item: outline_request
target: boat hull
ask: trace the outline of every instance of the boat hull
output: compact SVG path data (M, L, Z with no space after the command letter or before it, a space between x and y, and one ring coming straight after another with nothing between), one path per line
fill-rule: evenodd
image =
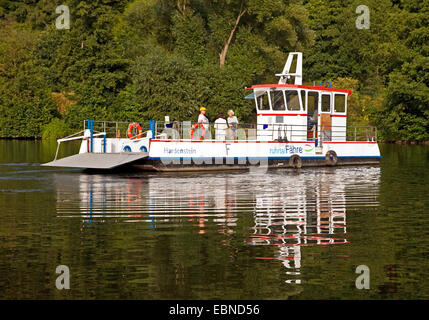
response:
M69 167L78 167L92 169L126 168L134 170L153 171L187 171L242 170L256 168L264 169L271 168L291 168L352 165L377 165L381 157L377 142L371 141L326 141L319 145L314 141L292 141L288 142L274 141L242 140L221 141L217 140L163 140L151 139L141 142L134 142L127 139L108 139L106 148L103 147L104 140L97 137L94 141L95 153L87 154L87 141L82 142L81 150L79 156L75 156L77 160ZM97 155L97 161L89 166L78 158L87 155ZM112 156L119 161L113 166L107 167L104 162L103 157L107 160ZM123 145L131 145L134 152L111 152L117 150L121 150ZM62 159L49 164L53 166L60 165L61 160L66 163L60 166L66 166L70 161L66 159ZM135 150L144 150L147 152L139 152ZM140 144L145 143L144 149ZM100 152L105 148L107 152Z
M317 146L314 141L295 141L291 142L243 140L225 141L155 140L151 140L150 145L149 157L133 164L133 167L144 170L167 171L190 171L213 170L236 170L254 168L291 168L322 166L359 165L378 164L381 158L378 143L369 141L361 142L337 142L326 142L321 146Z
M261 162L254 164L260 159L248 159L244 160L239 158L208 158L202 159L197 163L182 158L175 161L167 161L159 159L153 159L149 158L132 164L131 167L136 170L143 171L176 172L183 171L183 172L196 171L216 171L239 170L285 168L296 168L296 165L290 162L291 157L286 158L267 159L267 162ZM357 165L378 165L380 161L380 157L350 157L338 158L335 164L328 162L324 156L320 157L301 158L301 167L329 167Z

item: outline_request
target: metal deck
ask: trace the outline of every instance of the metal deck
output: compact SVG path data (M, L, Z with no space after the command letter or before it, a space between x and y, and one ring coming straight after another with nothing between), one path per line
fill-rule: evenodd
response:
M128 153L84 153L78 154L57 160L48 163L42 164L42 166L59 167L67 167L89 169L111 169L128 164L141 159L148 157L148 153Z

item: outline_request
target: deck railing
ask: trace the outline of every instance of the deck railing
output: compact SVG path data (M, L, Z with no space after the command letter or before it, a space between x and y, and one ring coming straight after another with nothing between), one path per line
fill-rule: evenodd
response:
M92 128L95 133L99 133L103 132L107 134L105 135L110 138L124 138L128 137L127 132L129 125L133 122L113 121L95 121L90 122L89 120L84 120L84 130L90 128L90 123L92 123ZM150 130L149 121L144 121L140 122L136 122L141 126L143 132ZM133 134L138 134L137 130L133 128Z
M227 129L222 132L215 129L215 124L210 122L208 130L204 129L204 140L256 140L301 141L316 140L320 143L331 141L377 141L377 128L370 126L332 126L328 127L319 125L310 128L306 125L282 124L248 124L250 123L239 124L235 130ZM192 122L188 121L166 123L162 121L144 121L138 122L143 132L144 137L148 131L151 131L151 138L162 139L186 140L191 139L191 134ZM94 134L105 133L106 138L128 138L127 132L130 122L108 121L91 121ZM193 140L200 140L202 132L201 127L194 130ZM131 130L133 138L139 134L135 127ZM90 121L84 121L84 130L89 128Z

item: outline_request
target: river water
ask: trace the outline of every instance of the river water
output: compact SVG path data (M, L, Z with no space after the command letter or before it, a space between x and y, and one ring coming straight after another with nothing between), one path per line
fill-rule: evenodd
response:
M429 299L429 146L381 145L382 159L380 166L362 166L292 170L279 169L266 172L242 172L177 174L131 173L97 174L71 169L40 168L40 163L51 161L57 145L51 142L17 141L0 141L0 299ZM70 290L56 289L56 267L64 264L70 269ZM356 269L360 264L369 268L370 290L356 288ZM61 153L66 155L76 151L78 145L71 145Z

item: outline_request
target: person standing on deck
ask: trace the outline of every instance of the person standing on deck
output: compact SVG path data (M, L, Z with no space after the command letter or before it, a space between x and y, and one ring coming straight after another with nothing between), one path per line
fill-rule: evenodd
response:
M228 139L233 140L235 140L237 137L238 121L235 115L233 110L229 110L228 112L229 118L228 116L227 122L229 130L228 135Z
M218 115L218 119L216 120L214 125L215 131L215 136L216 140L225 140L226 134L226 130L228 127L227 122L224 118L224 114L223 113L219 113Z
M309 127L310 130L313 129L314 125L318 124L317 123L318 111L319 110L315 109L312 116L308 115L308 119Z
M208 136L209 134L209 121L207 117L205 116L206 112L206 108L205 107L201 107L200 109L200 113L198 117L198 124L202 124L204 128L204 132L204 133L202 132L203 130L200 129L201 135L201 137Z

